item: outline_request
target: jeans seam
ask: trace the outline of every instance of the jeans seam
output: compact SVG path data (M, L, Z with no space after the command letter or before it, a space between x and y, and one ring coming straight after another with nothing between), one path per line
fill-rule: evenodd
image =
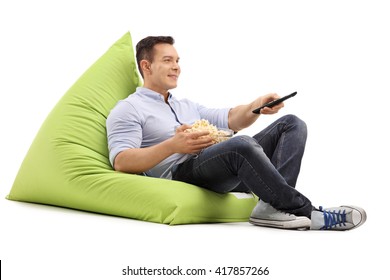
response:
M280 148L279 146L278 151L276 157L276 166L274 167L279 168L281 164L282 153L285 137L285 133L282 133L280 137L280 139L278 145L280 145Z
M264 134L264 136L256 141L261 142L262 139L270 134L271 130L272 131L280 125L284 126L288 125L288 123L284 121L280 121L276 123L271 127L270 128L268 131L268 133ZM282 134L284 134L283 132Z
M209 161L219 157L227 154L232 153L239 156L241 158L247 163L250 168L252 173L263 185L266 189L274 198L276 197L275 194L269 186L262 180L258 174L255 169L249 161L243 156L241 154L234 151L228 151L217 155L202 162L200 164L193 168L192 174L193 173L202 166ZM237 173L236 177L237 175L242 183L242 180ZM206 183L203 185L208 186L210 185ZM252 191L252 188L248 187L250 188L248 189ZM188 173L189 174L188 172L186 175L186 177ZM202 183L205 181L203 180L202 179L203 182Z

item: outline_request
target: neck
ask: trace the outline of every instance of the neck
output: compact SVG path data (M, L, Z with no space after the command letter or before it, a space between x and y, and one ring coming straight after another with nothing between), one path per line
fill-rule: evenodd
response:
M166 103L168 102L169 92L168 90L164 90L149 86L146 84L144 84L143 87L151 90L162 95L163 96Z

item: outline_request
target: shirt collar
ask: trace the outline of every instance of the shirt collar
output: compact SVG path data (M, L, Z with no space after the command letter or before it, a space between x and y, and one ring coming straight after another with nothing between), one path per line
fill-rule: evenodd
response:
M137 87L136 93L137 92L142 95L153 99L156 100L160 100L165 102L163 95L159 93L144 87ZM171 93L169 91L168 96L168 100L171 100L173 97Z

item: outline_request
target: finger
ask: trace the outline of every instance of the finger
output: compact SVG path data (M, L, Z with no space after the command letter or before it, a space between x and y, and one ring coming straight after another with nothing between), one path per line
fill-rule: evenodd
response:
M279 110L275 110L272 108L266 107L261 110L261 114L274 114Z
M190 132L189 135L191 138L195 139L200 137L209 135L210 133L209 131L205 130L204 131L200 131Z
M284 107L284 103L283 102L279 104L277 104L277 105L272 107L271 109L274 111L277 111Z
M197 138L192 138L188 139L188 145L195 146L206 145L213 142L213 139L210 137L205 136Z
M272 93L268 94L265 98L265 103L267 103L275 100L280 98L281 97L277 94L275 93Z
M204 149L216 143L212 142L214 141L202 142L197 141L197 143L193 143L193 144L189 146L190 149L194 151L199 151Z
M187 129L191 128L191 125L186 124L182 124L184 125L181 125L176 128L176 132L183 132Z
M209 142L207 143L201 144L193 146L192 146L191 150L192 154L194 152L196 152L196 153L208 147L213 145L215 143L211 142Z

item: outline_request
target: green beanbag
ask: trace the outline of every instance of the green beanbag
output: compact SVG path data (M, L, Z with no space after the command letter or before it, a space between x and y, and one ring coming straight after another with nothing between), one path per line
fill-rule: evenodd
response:
M135 90L141 83L136 66L130 32L126 33L100 58L86 71L61 99L51 112L41 127L22 164L7 199L51 205L166 224L176 224L247 221L250 213L256 203L256 198L252 196L238 196L234 194L218 194L183 182L122 173L112 170L109 160L105 125L107 116L118 100L125 98Z

